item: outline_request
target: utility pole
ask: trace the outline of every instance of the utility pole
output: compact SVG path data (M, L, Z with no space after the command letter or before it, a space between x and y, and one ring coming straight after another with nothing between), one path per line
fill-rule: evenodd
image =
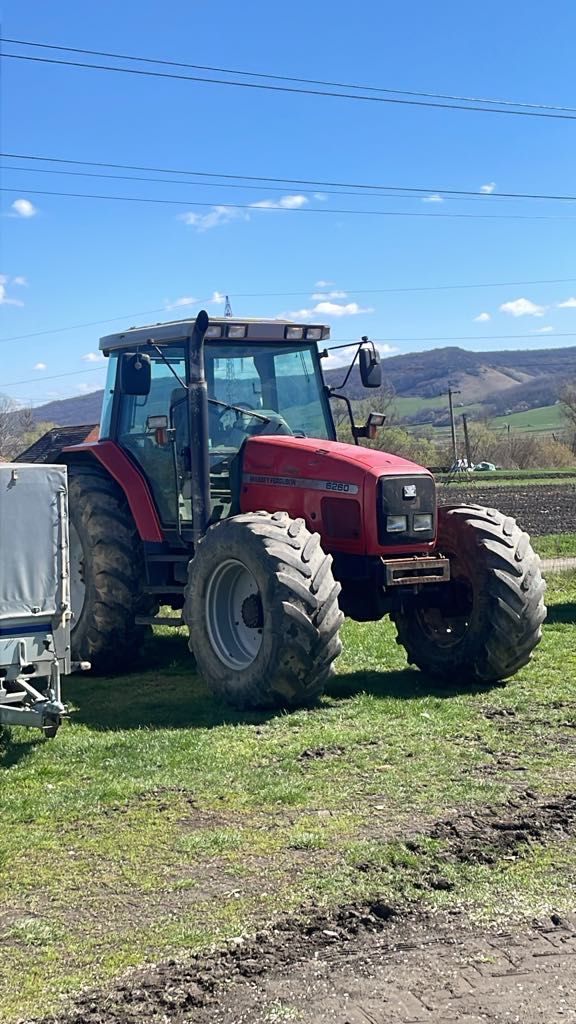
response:
M465 443L466 457L468 465L468 468L472 468L472 464L470 443L468 429L468 419L467 414L462 414L463 428Z
M453 453L453 464L456 465L458 458L456 434L456 429L453 402L453 395L460 394L460 391L452 388L451 384L449 384L448 391L449 406L450 412L451 433Z

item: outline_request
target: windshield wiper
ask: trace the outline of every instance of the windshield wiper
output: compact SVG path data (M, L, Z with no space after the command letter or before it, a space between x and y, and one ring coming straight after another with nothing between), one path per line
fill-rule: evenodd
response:
M242 407L228 403L222 402L215 399L209 398L207 403L216 405L226 409L235 411L243 415L256 418L266 423L270 422L269 418L251 409L242 408Z

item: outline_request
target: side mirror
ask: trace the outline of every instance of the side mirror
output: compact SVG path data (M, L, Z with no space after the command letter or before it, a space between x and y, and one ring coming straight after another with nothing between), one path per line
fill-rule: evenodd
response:
M151 388L151 363L150 356L146 354L124 352L120 357L119 380L119 389L122 394L134 396L148 396Z
M381 387L382 379L382 374L380 356L376 349L370 344L363 344L359 351L359 364L361 381L364 387L373 389Z
M361 427L354 425L353 430L355 438L366 438L372 440L376 438L378 429L384 426L386 418L385 414L372 412L368 416L365 424Z

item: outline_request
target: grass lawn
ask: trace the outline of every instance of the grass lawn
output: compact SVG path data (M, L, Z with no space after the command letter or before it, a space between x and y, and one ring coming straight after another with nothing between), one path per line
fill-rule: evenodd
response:
M572 557L576 556L576 534L572 533L567 533L563 534L550 534L531 538L533 547L542 558L567 557Z
M486 689L458 683L442 690L407 665L390 623L344 625L345 650L329 692L317 708L288 715L243 715L214 704L191 670L184 637L160 629L149 647L147 671L112 679L73 677L64 686L74 714L53 742L17 728L0 736L0 887L0 1019L5 1023L49 1011L66 995L89 983L103 984L129 966L187 953L254 928L279 913L316 903L329 905L376 895L397 905L409 900L442 907L457 903L477 918L497 920L575 908L576 840L528 845L521 857L503 857L495 864L450 862L443 870L451 885L438 891L420 885L441 858L444 840L426 837L428 826L459 809L506 803L522 789L561 797L576 788L576 645L576 579L568 576L551 580L546 634L532 664L506 685Z

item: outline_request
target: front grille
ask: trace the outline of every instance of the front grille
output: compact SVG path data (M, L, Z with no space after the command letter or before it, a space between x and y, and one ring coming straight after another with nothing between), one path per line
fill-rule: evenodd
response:
M434 479L430 476L422 474L407 476L385 476L380 478L378 488L378 532L380 545L388 547L405 545L409 543L427 543L434 539L436 532L436 491ZM386 529L386 518L390 515L406 515L408 528L404 533L388 533ZM429 531L413 531L413 515L422 513L431 513L433 517L433 529ZM405 494L412 493L415 488L415 497L405 497Z

